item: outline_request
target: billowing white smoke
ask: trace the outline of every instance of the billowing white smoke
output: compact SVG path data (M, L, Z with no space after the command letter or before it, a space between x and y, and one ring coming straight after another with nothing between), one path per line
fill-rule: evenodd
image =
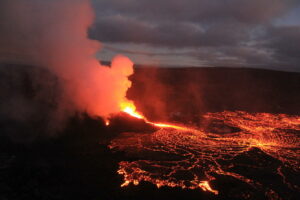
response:
M102 66L94 56L100 47L100 43L88 38L88 29L92 24L94 16L92 8L89 0L2 0L0 3L0 60L7 62L19 62L23 64L39 66L45 68L54 74L62 85L63 94L59 100L60 112L58 118L63 118L64 112L76 111L85 112L92 116L101 116L105 117L120 110L119 105L125 98L127 90L131 84L127 77L133 73L132 62L127 58L122 56L118 56L113 59L111 67Z

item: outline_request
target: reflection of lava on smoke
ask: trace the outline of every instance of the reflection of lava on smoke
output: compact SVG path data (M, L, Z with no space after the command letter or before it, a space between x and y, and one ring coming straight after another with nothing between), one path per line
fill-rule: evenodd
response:
M159 187L163 186L178 187L189 189L195 189L199 188L217 195L222 193L222 182L218 180L224 179L240 181L247 188L242 191L239 198L247 199L260 192L269 199L289 198L289 193L283 191L299 192L299 186L293 175L299 174L300 122L300 117L281 114L272 114L262 113L252 114L244 112L232 112L226 111L219 113L208 113L203 117L210 125L197 128L171 127L163 127L151 134L135 133L124 133L110 143L110 148L120 151L124 151L136 161L120 161L118 173L122 175L124 179L123 187L132 184L137 185L143 181L152 183ZM222 123L223 127L214 125L214 123ZM279 182L273 182L271 177L275 178ZM156 124L146 120L146 123Z

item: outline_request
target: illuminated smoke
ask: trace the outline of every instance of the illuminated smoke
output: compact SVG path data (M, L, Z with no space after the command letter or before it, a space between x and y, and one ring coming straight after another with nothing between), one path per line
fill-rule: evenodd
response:
M111 67L102 66L94 56L101 46L99 42L88 38L88 29L92 24L94 16L92 8L89 0L5 0L0 2L0 62L23 64L31 66L38 66L49 71L55 75L61 85L62 93L57 101L58 107L57 111L51 119L59 121L70 113L79 112L86 112L92 116L99 116L106 117L115 112L120 111L119 102L124 101L127 90L131 84L127 77L133 73L133 63L127 58L119 55L113 59Z

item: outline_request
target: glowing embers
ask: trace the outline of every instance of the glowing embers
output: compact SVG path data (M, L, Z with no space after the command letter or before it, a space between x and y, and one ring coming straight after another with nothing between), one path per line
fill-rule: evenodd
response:
M124 133L112 141L110 147L113 149L126 152L129 157L138 157L140 160L132 161L123 161L119 163L119 168L118 173L124 177L124 182L121 186L137 185L144 181L152 183L159 187L165 186L172 187L179 187L189 189L200 189L217 195L221 189L215 184L220 176L230 177L243 182L251 187L264 192L272 196L276 196L278 191L276 187L272 188L276 184L266 185L264 181L254 176L247 175L248 172L239 171L241 167L247 170L263 170L268 169L270 173L275 173L274 176L278 176L291 191L296 190L300 187L295 183L289 181L285 174L287 169L299 173L299 154L300 140L299 136L300 126L300 117L295 116L264 114L266 113L251 114L243 112L223 112L221 113L209 113L205 117L208 121L219 120L229 126L237 127L240 132L235 132L223 134L210 132L204 128L197 131L190 129L187 130L163 128L151 134L131 133Z

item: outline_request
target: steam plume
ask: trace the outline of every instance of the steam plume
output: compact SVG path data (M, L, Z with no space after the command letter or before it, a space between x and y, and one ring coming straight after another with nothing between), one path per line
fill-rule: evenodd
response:
M0 61L4 62L15 63L38 66L54 74L57 78L61 85L62 93L57 101L58 107L57 111L52 119L56 120L63 119L67 112L86 112L92 116L101 116L105 117L112 113L119 111L119 103L125 99L126 93L131 84L127 77L133 73L132 62L127 58L122 56L118 56L113 59L111 67L102 66L94 56L100 47L100 43L88 38L88 29L92 24L94 16L89 0L2 0L0 3ZM6 116L9 116L9 112L5 112ZM34 76L31 72L31 77ZM3 112L0 107L0 112Z

